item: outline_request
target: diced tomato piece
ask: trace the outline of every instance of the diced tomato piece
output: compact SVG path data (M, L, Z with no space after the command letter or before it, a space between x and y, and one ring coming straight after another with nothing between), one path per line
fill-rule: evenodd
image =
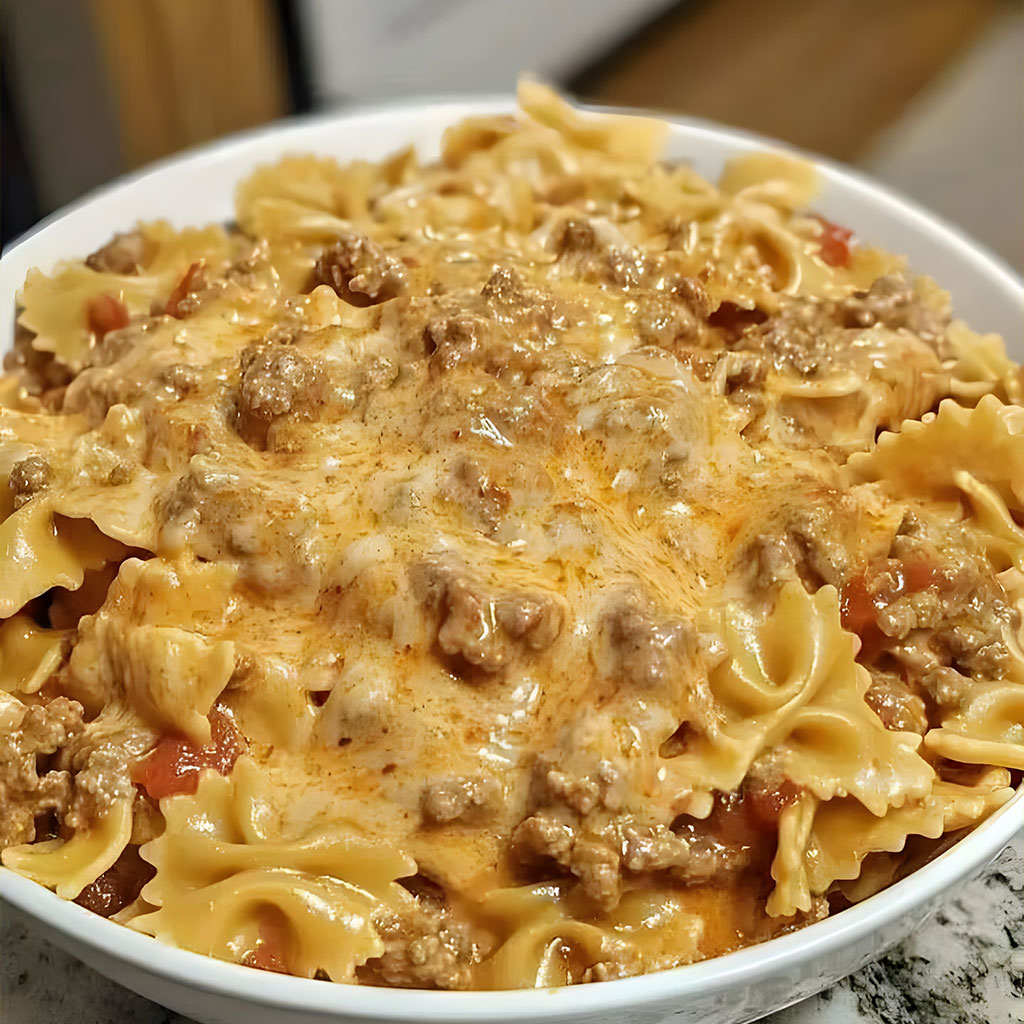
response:
M786 778L782 778L777 785L770 786L745 784L743 792L743 801L747 815L751 823L765 830L776 829L779 816L784 809L797 801L803 792L803 787Z
M96 335L97 341L101 341L108 332L122 328L129 324L129 315L124 303L111 295L103 294L89 300L87 307L87 318L89 330Z
M259 936L254 949L247 951L241 958L241 964L255 968L280 973L288 973L287 959L289 932L288 923L279 912L266 907L259 920L258 929Z
M904 591L909 592L919 592L938 582L936 566L923 557L902 561L902 573L904 584Z
M840 605L842 621L845 629L862 637L868 628L876 625L877 610L873 600L868 591L865 572L862 572L855 576L843 587Z
M923 555L904 560L886 559L869 566L851 578L842 589L840 607L844 628L860 637L862 642L861 656L869 657L878 652L886 639L878 625L878 613L904 594L915 593L937 584L939 580L936 566ZM879 586L878 576L887 572L890 578L884 586Z
M242 964L249 967L279 973L288 973L287 966L271 945L260 939L255 949L245 953L241 959Z
M168 735L161 738L149 754L134 765L131 773L133 781L143 787L151 798L156 799L179 794L194 794L197 789L200 771L211 768L224 775L229 774L237 758L244 752L245 744L229 712L221 706L214 706L209 715L212 740L209 745L198 747L185 737L178 735Z
M795 802L803 792L802 788L788 779L780 778L777 784L759 780L748 780L734 793L718 795L710 816L697 826L697 831L711 837L717 842L730 846L758 847L762 842L763 835L776 829L779 816L784 808Z
M830 266L837 267L848 267L850 262L851 250L850 242L853 234L851 230L840 226L819 215L817 218L822 226L822 232L819 239L821 259Z
M188 269L171 294L165 306L165 314L181 319L185 316L186 312L181 305L190 293L201 287L204 264L203 259L193 263Z
M139 856L139 847L128 845L113 866L84 888L74 902L103 917L110 917L134 901L143 887L155 875L155 869Z

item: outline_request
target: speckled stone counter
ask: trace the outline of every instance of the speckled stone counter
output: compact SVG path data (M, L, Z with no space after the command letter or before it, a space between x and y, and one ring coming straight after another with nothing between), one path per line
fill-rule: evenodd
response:
M1024 833L981 876L968 884L915 935L883 960L865 968L827 992L769 1018L771 1024L1020 1024L1024 1019ZM192 1024L188 1020L115 985L44 941L21 914L4 907L2 925L2 973L0 977L0 1019L7 1024Z

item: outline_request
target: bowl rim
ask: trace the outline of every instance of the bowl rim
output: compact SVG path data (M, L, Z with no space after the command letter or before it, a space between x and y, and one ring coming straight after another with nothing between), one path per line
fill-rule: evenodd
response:
M94 914L4 867L0 867L0 897L70 942L130 966L143 973L205 993L313 1015L346 1014L371 1020L522 1022L539 1013L578 1016L628 1009L665 999L754 985L795 964L816 960L861 941L986 866L1024 826L1024 784L1009 801L958 842L908 876L858 904L794 932L714 958L658 972L591 985L538 989L484 991L436 991L363 986L319 981L259 971L175 947ZM186 166L196 167L241 155L254 144L274 137L285 152L290 141L311 132L355 127L363 120L408 120L410 112L429 109L438 114L447 109L454 118L509 110L514 101L507 93L480 97L434 96L384 102L286 119L172 155L98 188L54 212L4 247L1 267L30 240L77 211L108 198L132 185ZM946 220L871 178L831 160L759 134L656 111L589 105L586 109L655 116L668 122L674 133L691 141L730 141L801 154L814 161L825 181L931 233L996 283L1009 300L1024 308L1024 282L1006 263Z

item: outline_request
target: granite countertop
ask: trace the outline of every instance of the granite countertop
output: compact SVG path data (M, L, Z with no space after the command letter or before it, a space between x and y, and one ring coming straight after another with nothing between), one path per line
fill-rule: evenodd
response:
M1022 832L981 877L970 882L915 934L887 957L859 971L830 990L769 1018L770 1024L1018 1024L1024 1017L1024 836ZM191 1024L187 1019L123 989L45 942L22 914L4 906L0 942L3 951L0 1014L5 1024L52 1024L70 1020L80 1024Z

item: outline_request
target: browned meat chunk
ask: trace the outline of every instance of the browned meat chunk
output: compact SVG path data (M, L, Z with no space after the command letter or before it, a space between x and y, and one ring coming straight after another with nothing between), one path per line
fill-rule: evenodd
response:
M865 695L865 700L887 728L896 731L906 731L922 734L929 728L926 707L923 699L912 690L902 678L894 673L872 670L872 684Z
M477 777L457 776L428 783L421 795L421 809L426 821L441 824L482 815L495 803L500 793L500 786L496 780Z
M877 609L877 623L882 636L881 646L889 649L904 666L911 683L920 683L940 705L960 702L960 673L982 679L1003 678L1013 657L1003 636L1017 630L1021 618L997 578L993 578L987 558L965 546L965 538L949 531L939 531L914 516L907 516L892 544L889 559L867 584L867 591ZM914 586L907 586L907 579L916 577Z
M37 494L48 486L52 478L52 470L47 460L39 455L33 454L15 463L10 471L9 484L14 500L15 509L19 508Z
M544 813L529 816L517 826L511 837L511 852L516 859L523 863L528 864L549 859L562 866L568 867L577 837L577 828L562 818Z
M32 346L36 335L19 324L15 324L14 346L3 355L3 367L5 371L15 375L28 394L39 398L45 408L58 411L62 404L66 386L74 376L73 371L55 358L54 354L37 350Z
M404 290L406 282L405 268L401 262L387 254L378 244L363 236L353 234L344 236L324 250L316 262L313 273L313 286L328 285L343 299L353 305L364 306L376 304L395 297Z
M533 594L497 594L471 577L465 570L444 562L425 562L414 566L410 572L413 590L430 613L435 617L437 646L441 654L452 659L455 670L475 669L490 673L498 672L509 663L517 649L537 651L544 649L554 641L561 627L562 615L560 606L551 595Z
M560 259L581 277L598 282L604 282L625 288L636 287L642 284L649 271L645 255L622 239L613 239L601 235L614 231L609 224L601 233L590 220L572 216L564 221L553 236L553 246Z
M499 266L492 273L478 294L464 291L440 296L431 304L429 316L422 331L431 375L443 375L463 366L478 368L491 376L524 380L541 366L541 355L555 343L557 333L573 319L567 306L556 304L550 294L528 286L516 270Z
M702 830L703 823L677 831L662 825L643 824L626 815L611 819L602 828L587 828L559 811L543 811L525 818L513 832L510 848L513 858L525 865L555 864L575 876L584 895L606 910L617 903L621 890L621 880L624 876L666 871L683 883L698 884L743 870L750 862L748 848L742 844L720 841Z
M63 758L62 766L71 768L74 773L74 793L63 822L73 829L86 828L109 809L116 800L132 794L133 789L128 770L128 761L132 755L131 749L121 739L110 739L97 744L94 736L90 742L80 743L73 739L67 748L71 758Z
M445 494L460 505L484 533L492 534L511 505L511 496L508 490L493 479L487 469L475 461L468 459L461 461L445 487Z
M265 447L270 426L283 417L290 416L310 420L316 408L324 402L324 388L321 370L291 345L258 343L245 348L241 356L241 379L239 387L236 426L243 439L258 447Z
M613 825L599 832L589 831L559 812L543 811L524 819L512 833L510 849L513 857L521 863L528 865L552 862L575 876L583 893L601 907L610 908L617 904L621 890L620 880L623 869L622 854L624 844Z
M623 780L620 772L610 761L600 760L595 763L580 753L575 753L568 758L557 758L547 754L539 758L534 771L534 791L538 803L547 806L563 805L583 817L598 809L618 811L622 808L625 797Z
M469 313L460 313L436 318L426 326L425 341L431 355L430 366L432 373L449 371L462 363L475 361L483 346L483 340L488 324L482 317Z
M0 735L0 848L33 841L36 836L36 818L52 812L62 817L67 810L71 796L71 780L68 771L49 771L45 761L83 729L82 705L63 697L58 697L48 703L28 707L20 726L6 735Z
M668 282L658 282L656 287L648 287L639 293L634 321L640 341L645 344L656 345L681 355L689 345L699 345L706 328L706 322L711 310L711 301L702 284L695 277L679 276L667 287Z
M674 282L670 292L675 299L686 305L698 320L706 321L712 312L712 301L705 287L697 278L690 276L679 276Z
M400 987L446 989L464 989L470 986L472 965L481 960L481 954L466 925L454 919L444 906L429 900L418 899L416 908L404 913L381 913L375 922L385 947L383 955L367 962L359 971L360 981Z
M660 295L653 295L638 308L635 324L638 336L643 344L653 345L673 351L677 344L694 339L698 335L699 327L698 322L687 306Z
M200 380L200 367L185 363L176 363L167 367L159 373L159 380L176 398L182 398L192 393L198 387Z
M511 639L534 651L543 651L555 641L562 626L562 611L558 604L548 595L530 594L505 595L495 602L495 613L497 621Z
M121 275L136 275L148 262L151 252L151 244L142 233L137 231L128 233L116 233L110 241L87 257L85 263L91 270Z
M692 838L683 834L679 837L687 841L688 855L686 859L671 867L670 872L672 876L687 884L700 885L717 880L721 881L731 875L736 875L748 869L753 859L751 847L740 844L724 844L712 838L699 836Z
M556 231L553 237L554 249L560 256L569 253L584 253L591 252L600 247L594 228L591 222L583 218L571 217L564 221Z
M993 679L1004 678L1009 670L1013 660L1004 638L1004 626L1013 616L1012 610L1004 604L1000 607L995 600L981 601L976 598L961 617L937 634L935 647L947 654L952 664L976 679Z
M609 247L600 239L593 223L588 219L581 217L568 217L555 231L551 240L555 252L561 261L566 263L582 276L591 277L599 280L612 272Z
M614 843L609 843L602 837L587 836L577 840L573 847L570 869L579 882L583 893L602 908L610 909L617 905L621 892L621 855Z
M500 305L523 305L527 297L527 293L521 277L513 270L506 267L498 267L494 271L482 289L481 294L485 299Z
M505 665L509 655L508 647L501 640L495 617L493 601L488 594L462 574L451 573L443 575L435 574L428 584L427 602L435 606L440 614L440 621L437 633L437 644L444 655L457 656L471 665L486 671L497 671Z
M754 352L767 366L782 372L788 370L794 371L802 376L812 378L827 372L839 351L845 348L845 330L833 323L829 310L818 304L789 303L775 315L747 330L737 342L736 350Z
M127 846L113 866L84 888L74 902L99 915L108 918L133 902L139 895L142 888L155 874L155 869L140 857L137 846Z
M664 826L646 826L626 825L622 830L623 866L631 872L640 873L665 870L687 864L691 856L691 846L683 839Z
M758 587L771 588L795 578L800 579L808 590L815 591L825 583L841 588L850 571L848 553L837 537L848 535L843 531L856 521L856 509L845 503L840 492L826 491L817 497L815 506L795 509L788 514L789 520L782 535L762 535L754 540L751 563L756 567Z
M896 275L885 275L875 280L867 291L855 293L840 304L840 313L847 326L861 328L880 325L894 330L904 328L932 341L942 336L950 320L949 310L934 308L925 302L905 279Z
M600 661L605 673L644 689L666 685L682 671L681 662L693 649L693 630L686 624L677 620L658 621L635 592L629 591L615 598L603 617L598 631L602 654Z
M429 358L430 375L443 376L460 367L473 367L495 377L524 376L539 366L538 354L550 341L550 309L541 296L524 292L513 298L482 300L480 296L465 297L455 311L432 317L424 329L424 345Z

